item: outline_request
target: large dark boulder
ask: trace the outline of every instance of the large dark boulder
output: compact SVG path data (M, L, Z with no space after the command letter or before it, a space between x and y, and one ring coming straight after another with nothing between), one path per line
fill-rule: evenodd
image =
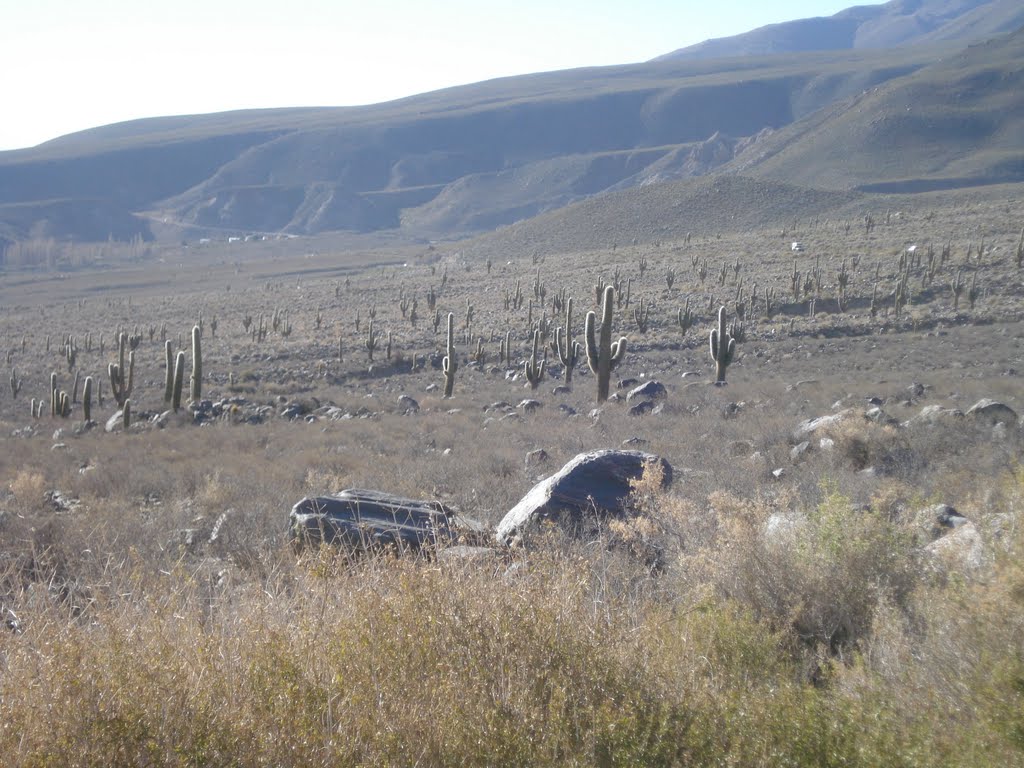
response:
M297 548L310 544L329 543L343 545L357 552L393 549L399 552L415 551L452 544L460 538L454 513L440 502L408 499L372 490L348 489L334 495L304 498L292 508L289 519L289 535Z
M610 518L624 517L630 513L625 501L630 493L630 481L639 479L648 466L656 463L661 465L663 486L667 486L672 480L672 467L666 460L653 454L638 451L601 450L579 454L555 474L537 484L498 524L494 534L500 543L509 544L521 536L530 528L544 521L549 521L569 530L585 532L597 528L600 521Z

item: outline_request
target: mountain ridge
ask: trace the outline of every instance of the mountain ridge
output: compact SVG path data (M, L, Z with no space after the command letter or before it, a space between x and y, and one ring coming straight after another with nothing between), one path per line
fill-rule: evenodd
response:
M1024 57L1011 34L990 44L1000 49L996 76L986 85L978 79L985 68L955 40L892 48L802 52L716 60L676 59L503 78L419 95L379 105L251 110L186 117L151 118L81 131L26 150L0 153L0 237L8 241L42 237L82 240L217 236L252 232L309 235L332 231L394 231L408 238L465 238L591 198L709 174L738 174L790 184L841 189L902 182L979 181L1024 179L1014 149L1019 61ZM892 153L859 140L870 133L854 119L858 105L870 105L897 130L875 134L894 146L918 136L936 154L962 153L963 159L931 168L909 167L909 158L889 168L868 158ZM953 19L969 31L1005 22L1005 2L973 0L974 7ZM985 97L962 102L976 119L959 126L941 116L942 100L952 98L942 78ZM926 94L930 118L908 122L897 101L914 97L915 88ZM965 0L906 0L902 5L917 15L971 4ZM860 165L871 173L847 173L834 159L845 152L839 134L857 150ZM1001 103L1014 107L1003 117L997 112ZM981 10L998 15L982 24ZM871 16L854 8L840 14Z

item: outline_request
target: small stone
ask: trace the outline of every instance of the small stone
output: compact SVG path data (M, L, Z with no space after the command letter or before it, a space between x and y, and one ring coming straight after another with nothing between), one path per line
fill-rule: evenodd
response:
M525 459L525 464L527 467L534 466L547 462L550 458L548 453L543 449L537 449L527 453Z

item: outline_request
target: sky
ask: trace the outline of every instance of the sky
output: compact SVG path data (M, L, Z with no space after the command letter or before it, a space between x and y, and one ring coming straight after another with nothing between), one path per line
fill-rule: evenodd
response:
M833 13L857 3L852 0L528 0L489 2L482 0L163 0L0 0L0 150L27 147L78 130L144 117L215 112L237 109L300 106L343 106L376 103L445 87L511 75L578 67L639 62L706 39L741 33L765 24Z

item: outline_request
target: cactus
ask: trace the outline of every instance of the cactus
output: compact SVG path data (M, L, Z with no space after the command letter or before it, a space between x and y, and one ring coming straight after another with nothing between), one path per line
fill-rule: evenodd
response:
M716 365L716 385L726 384L726 370L733 360L736 342L734 338L730 337L726 324L726 311L724 306L719 308L718 321L718 328L710 331L710 354Z
M389 330L387 334L387 339L385 347L386 358L389 362L392 359L393 343L392 331Z
M174 368L174 379L172 395L172 408L176 414L181 406L181 400L183 385L185 362L185 355L184 351L179 351L176 356Z
M671 291L675 280L676 274L674 269L670 268L667 271L665 276L667 288Z
M131 400L129 399L125 401L122 410L122 415L123 427L126 432L129 430L131 422Z
M953 307L954 311L958 310L960 296L963 290L963 280L962 269L959 269L954 277L951 281L951 288L954 300Z
M691 310L690 301L688 297L683 308L677 310L677 322L681 330L684 335L695 325L695 319Z
M533 345L532 352L529 359L524 362L524 369L525 375L532 389L536 389L544 378L547 356L547 352L545 349L543 358L538 365L537 358L540 341L540 332L535 329L533 339Z
M16 370L12 368L12 371L10 379L10 387L12 395L12 399L16 399L22 387L22 380L18 376Z
M169 339L165 341L165 385L164 402L168 403L172 400L174 377L174 356L172 347L172 343Z
M565 343L562 342L562 328L555 328L555 351L565 370L564 379L566 385L571 385L573 370L578 362L582 346L576 341L572 339L572 311L573 299L569 297L566 301L566 320L564 332Z
M374 350L378 347L378 341L376 332L374 326L374 320L371 315L367 328L367 335L363 345L367 349L368 355L368 360L372 363Z
M598 403L608 400L611 372L622 360L626 350L627 340L623 336L616 343L611 343L611 327L614 302L614 288L606 285L604 292L602 306L602 317L599 335L596 328L597 316L593 311L588 312L585 323L585 341L589 368L596 374L598 387L597 396Z
M92 402L93 380L92 376L87 376L85 380L82 399L83 407L83 416L85 421L87 422L91 421L91 408Z
M195 325L192 330L192 371L190 381L190 401L197 402L201 399L202 377L202 368L201 341L202 330L199 325Z
M633 316L639 332L642 334L646 333L648 326L650 310L650 305L645 303L644 297L641 297L638 307L633 308Z
M111 387L111 392L119 407L123 407L124 402L130 395L133 389L134 371L134 352L128 352L128 367L126 376L124 360L125 356L125 349L128 344L128 334L122 331L118 337L118 364L111 363L108 367L108 375Z
M455 376L458 366L454 348L454 317L453 313L448 313L447 324L447 336L446 355L443 359L442 368L445 378L444 397L449 399L452 395L455 381Z

